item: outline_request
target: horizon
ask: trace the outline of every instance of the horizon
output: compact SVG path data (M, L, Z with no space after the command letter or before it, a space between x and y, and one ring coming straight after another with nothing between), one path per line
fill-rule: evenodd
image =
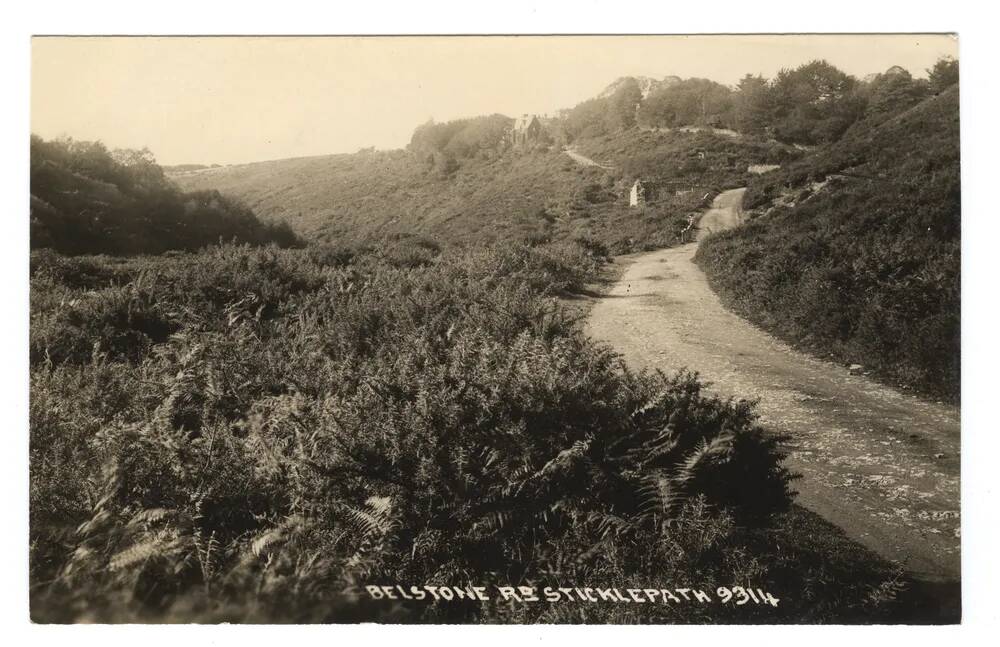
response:
M942 56L958 59L958 38L950 34L595 36L179 37L36 37L32 39L31 132L49 140L64 135L80 140L99 140L110 148L149 148L161 165L200 164L236 165L282 159L353 153L369 146L381 150L405 148L415 127L430 120L441 122L490 114L551 114L592 98L617 79L628 76L706 78L731 87L747 73L772 78L779 70L821 59L860 79L898 64L919 79Z

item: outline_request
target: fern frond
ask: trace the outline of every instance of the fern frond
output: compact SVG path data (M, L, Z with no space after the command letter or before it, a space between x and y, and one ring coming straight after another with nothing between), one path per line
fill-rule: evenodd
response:
M611 534L617 535L629 526L629 522L625 519L619 516L608 513L601 513L595 512L588 516L588 523L596 523L597 532L602 539Z
M489 513L477 521L473 525L473 531L485 530L488 532L497 532L503 529L509 522L513 516L510 511L495 511Z
M675 496L674 489L671 485L670 480L662 473L643 476L643 484L637 490L640 500L638 510L638 517L642 520L654 520L658 517L665 518L671 518L680 502L679 497Z
M392 497L378 496L371 496L366 500L366 504L371 508L373 515L377 517L377 518L386 519L390 517L393 510L393 501Z
M372 496L366 500L367 511L349 506L342 506L347 516L347 520L360 536L361 540L376 536L383 536L391 531L396 525L393 515L394 509L392 497Z
M260 557L265 550L270 546L278 542L283 538L283 531L279 528L270 530L259 536L251 542L251 551L255 557Z
M134 545L118 553L112 557L108 564L108 569L113 572L126 568L145 561L161 553L165 546L160 538L155 537Z
M171 512L170 510L162 508L154 508L141 511L133 516L128 523L129 526L133 526L145 523L151 524L162 520L168 516Z

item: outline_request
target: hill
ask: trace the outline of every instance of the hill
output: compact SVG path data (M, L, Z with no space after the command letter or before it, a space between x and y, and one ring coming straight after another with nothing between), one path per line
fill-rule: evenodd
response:
M875 113L853 125L839 142L781 170L751 181L743 203L753 219L745 226L707 239L696 258L727 305L743 316L795 344L848 363L858 363L881 377L932 395L957 401L960 389L960 213L959 91L957 85L896 114Z
M500 239L539 241L590 236L618 253L673 244L699 200L690 197L748 183L747 167L756 164L786 164L802 155L793 146L830 145L847 132L908 107L957 78L957 61L943 60L930 71L930 81L914 79L899 67L861 82L824 61L812 61L793 70L783 70L772 79L748 75L734 88L705 79L622 77L610 84L602 93L552 117L515 119L499 114L419 125L405 151L363 150L355 154L281 160L221 168L179 169L169 175L186 190L216 190L244 201L266 220L288 223L312 241L376 240L388 236L423 235L444 243L487 243ZM636 178L658 185L657 195L647 209L627 210L626 194ZM565 145L615 168L578 167L560 153Z
M607 98L612 96L622 88L634 83L638 85L643 99L659 89L668 87L682 81L678 76L668 76L663 79L657 79L645 76L636 76L634 77L620 77L606 87L597 97L599 99Z
M185 190L215 190L246 203L265 220L288 223L307 240L330 242L374 241L381 238L417 234L448 244L490 243L497 240L552 241L585 238L601 242L615 254L676 244L690 214L700 207L704 194L746 182L748 165L796 154L794 150L750 140L736 140L708 133L632 131L576 141L577 150L614 165L611 169L579 165L552 145L543 144L523 150L510 148L451 158L455 166L445 171L438 157L424 150L372 152L273 161L170 175ZM642 208L628 208L627 191L636 177L658 182L670 187Z
M121 150L109 151L100 143L69 140L46 141L34 135L31 140L30 191L30 239L32 248L49 248L64 254L89 254L104 253L121 255L159 253L169 250L192 250L224 240L257 244L276 243L287 246L297 242L288 225L260 223L251 211L232 199L210 190L183 193L171 184L148 151Z

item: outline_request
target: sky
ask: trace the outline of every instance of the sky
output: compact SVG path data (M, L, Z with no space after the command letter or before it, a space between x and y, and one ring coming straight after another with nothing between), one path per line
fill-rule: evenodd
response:
M770 77L783 67L791 68L814 59L824 59L858 78L899 64L918 78L943 55L958 58L958 40L950 35L850 35L740 36L386 37L37 37L32 40L31 132L46 138L67 135L80 140L100 140L110 147L149 148L161 164L202 163L232 164L311 155L352 152L364 147L399 148L407 144L414 128L432 118L437 121L487 114L549 113L588 100L620 76L700 77L731 85L748 73Z

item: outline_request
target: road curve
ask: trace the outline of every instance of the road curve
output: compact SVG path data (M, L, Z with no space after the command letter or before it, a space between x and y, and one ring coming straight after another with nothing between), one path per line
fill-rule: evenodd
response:
M660 368L668 373L686 366L699 372L710 384L710 390L722 396L759 400L760 421L770 428L790 435L788 466L804 476L793 484L799 492L798 502L842 528L852 538L886 558L900 562L911 574L926 582L953 583L960 581L959 414L957 408L924 401L797 351L725 309L693 259L698 243L633 256L615 287L595 304L586 323L589 336L612 345L633 368ZM700 220L699 237L740 224L743 188L722 193Z

